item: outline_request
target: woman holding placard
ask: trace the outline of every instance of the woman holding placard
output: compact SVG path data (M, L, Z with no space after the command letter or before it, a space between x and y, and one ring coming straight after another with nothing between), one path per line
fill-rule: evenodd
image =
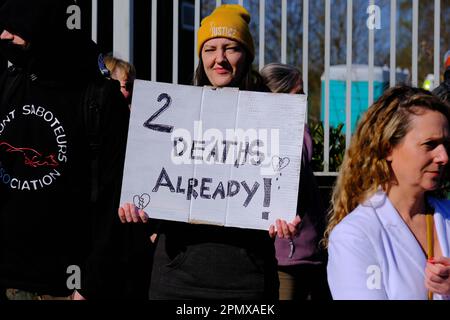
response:
M276 299L278 295L277 263L275 257L273 238L276 233L281 237L293 236L300 221L297 217L292 223L277 220L277 232L273 225L268 232L256 230L247 230L206 225L196 225L184 223L161 221L159 226L150 291L150 299ZM194 81L196 86L237 87L242 90L267 91L258 73L254 72L251 65L254 59L254 45L249 29L250 16L246 9L239 5L222 5L204 19L198 32L198 44L199 62ZM134 205L127 204L118 209L122 222L149 220L143 211L136 212Z
M334 299L445 299L450 297L450 202L443 199L443 182L448 182L448 159L450 111L449 106L441 102L425 90L407 87L396 87L387 90L383 96L369 108L359 124L341 168L333 196L333 209L327 229L329 259L328 266L328 281Z

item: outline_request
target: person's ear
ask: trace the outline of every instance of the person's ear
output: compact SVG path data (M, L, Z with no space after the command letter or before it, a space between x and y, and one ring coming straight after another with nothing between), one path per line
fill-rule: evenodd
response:
M385 158L386 161L388 162L392 162L392 156L393 150L391 147L387 154Z

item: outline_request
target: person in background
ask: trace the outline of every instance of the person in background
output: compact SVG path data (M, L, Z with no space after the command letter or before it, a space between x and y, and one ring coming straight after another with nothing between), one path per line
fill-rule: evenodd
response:
M444 56L444 68L446 69L450 68L450 50L448 50Z
M247 300L268 299L273 300L278 298L278 279L273 240L275 233L275 227L271 226L269 231L251 230L205 225L198 225L167 221L161 221L158 232L150 290L150 299L242 299ZM198 47L199 62L194 81L196 86L237 87L242 90L267 91L259 74L251 70L255 54L253 40L249 30L250 15L246 9L239 5L222 5L215 9L213 13L204 19L198 32ZM125 204L118 209L121 222L135 222L148 220L145 213L141 210L137 212L133 204ZM277 232L279 236L292 236L300 219L296 219L291 223L277 220Z
M305 123L299 193L297 214L302 218L299 226L297 235L290 239L276 237L275 244L280 284L279 296L280 300L331 299L326 277L326 255L319 244L324 231L326 211L324 208L319 189L310 164L312 156L313 145L308 126ZM302 76L300 71L296 67L286 64L272 63L263 67L260 72L265 83L272 92L279 93L304 94Z
M136 79L136 72L135 67L131 64L125 61L112 56L113 55L106 55L104 59L105 64L110 73L111 78L120 82L121 91L123 95L127 101L130 107L131 106L133 87L134 80Z
M444 186L449 174L448 160L450 111L448 106L426 90L402 86L387 90L368 110L359 123L341 167L332 198L333 209L326 232L325 244L328 244L328 281L334 299L398 299L405 300L450 299L450 202L444 199Z
M438 87L434 89L432 93L438 97L444 102L450 104L450 49L446 54L444 59L444 63L445 69L443 77L443 81Z

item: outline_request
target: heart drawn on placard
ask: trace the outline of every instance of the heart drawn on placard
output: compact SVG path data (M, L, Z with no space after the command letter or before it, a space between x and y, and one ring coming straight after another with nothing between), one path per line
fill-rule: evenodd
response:
M272 159L272 165L275 172L280 172L284 169L290 164L290 159L287 157L283 158L277 157L279 156L274 156Z
M149 195L146 193L145 193L141 195L135 195L133 198L133 202L136 207L142 210L146 208L150 203L150 195Z

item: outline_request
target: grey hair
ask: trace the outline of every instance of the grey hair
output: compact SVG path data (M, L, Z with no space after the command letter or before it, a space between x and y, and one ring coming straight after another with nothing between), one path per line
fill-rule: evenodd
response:
M295 67L291 65L278 63L271 63L266 65L261 69L260 73L263 78L265 85L269 88L271 92L280 93L290 93L298 84L300 79L301 91L302 93L303 91L302 73Z

